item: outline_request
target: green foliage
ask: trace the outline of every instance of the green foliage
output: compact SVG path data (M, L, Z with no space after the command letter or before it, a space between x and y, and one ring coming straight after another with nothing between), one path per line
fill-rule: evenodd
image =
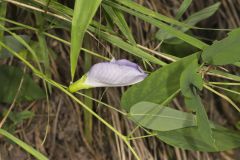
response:
M33 148L24 142L14 136L6 131L2 129L0 129L0 134L7 138L11 140L25 150L36 158L36 159L41 160L48 160L48 158Z
M194 13L187 18L187 19L182 22L190 27L183 27L175 26L175 28L183 32L184 32L188 31L191 27L192 26L196 25L197 23L210 17L211 16L219 9L220 3L216 3L195 13ZM175 35L171 34L168 32L163 30L159 30L156 34L156 38L159 40L167 40L171 39L175 37ZM177 14L176 19L178 19L178 15ZM190 5L189 4L189 2L185 2L188 3L188 4L185 5ZM166 41L167 44L170 41ZM189 6L185 6L187 7ZM170 42L171 44L171 41Z
M114 23L116 24L123 34L129 41L132 45L135 45L136 43L133 37L129 27L128 26L127 22L125 20L123 13L117 9L103 4L104 5L102 5L104 9L113 22Z
M194 106L196 112L197 118L197 128L199 131L199 135L200 135L199 139L200 139L211 146L216 147L215 144L215 137L213 135L210 123L208 119L207 114L201 101L200 96L195 93L197 92L193 93L195 94L194 96L188 99L184 102L188 102L185 104L188 105L190 104Z
M111 6L119 9L135 16L159 28L163 30L164 30L170 34L174 35L180 39L188 43L197 48L202 49L208 45L194 37L186 34L173 27L168 25L161 21L169 22L168 23L182 26L187 27L184 23L179 22L175 20L162 15L138 4L129 0L117 0L117 2L122 4L124 5L120 5L111 1L107 0L104 1L104 2L109 5Z
M197 54L195 54L182 59L181 59L176 62L166 65L150 74L145 80L140 83L133 86L126 91L123 95L121 101L121 105L125 110L130 111L131 106L132 106L137 103L142 101L146 101L160 104L164 102L173 95L180 89L180 83L179 85L180 77L180 76L183 71L193 60L197 58Z
M185 97L185 101L186 105L194 111L196 112L197 118L197 127L201 136L202 140L204 140L206 144L210 144L211 146L215 146L214 138L212 136L212 131L210 126L210 122L208 120L207 114L202 103L199 95L198 94L198 90L202 90L203 86L203 81L201 75L197 73L199 69L198 60L194 60L183 72L180 79L180 83L181 91Z
M139 102L131 107L130 112L130 119L131 119L138 124L146 128L158 131L166 131L193 126L196 126L196 117L192 114L176 110L169 107L163 106L162 106L158 104L147 102Z
M180 8L179 8L177 13L175 19L178 19L176 20L180 19L187 9L188 9L192 2L192 0L183 0L182 4L181 4Z
M240 60L240 50L239 46L240 42L240 30L239 28L234 30L229 33L227 38L223 38L225 39L219 41L215 41L212 45L204 49L202 54L202 58L205 63L213 65L222 65L231 64Z
M134 46L129 43L128 43L124 41L119 37L108 33L106 32L98 32L100 31L96 28L94 28L90 27L90 30L96 33L98 33L98 36L103 39L111 43L128 52L133 54L134 55L149 61L154 63L157 64L161 65L165 65L165 62L162 61L155 57L151 55L134 45Z
M34 117L34 113L30 111L29 111L25 110L27 111L15 112L11 112L9 113L7 121L4 123L3 128L7 131L11 133L14 133L16 129L17 125L21 124L24 120L29 119L33 117ZM6 116L7 109L5 109L2 116Z
M0 17L5 17L6 16L7 8L7 3L5 2L0 2ZM4 30L0 30L0 41L3 41L4 37ZM5 21L0 21L0 25L4 26L5 25ZM2 49L0 46L0 52L1 52L1 48ZM1 57L1 53L0 54Z
M188 127L190 128L185 128L171 131L161 132L157 132L158 134L158 138L168 144L173 146L178 147L185 149L192 150L208 152L216 152L228 150L240 147L240 135L238 132L234 132L228 129L226 129L221 127L217 127L213 129L212 130L212 134L215 139L215 145L212 145L208 143L206 143L204 139L200 138L202 134L200 130L196 127Z
M195 88L193 87L195 87L200 90L202 90L203 86L203 80L200 74L198 73L197 73L199 69L198 61L196 58L183 72L181 75L180 80L180 85L181 91L184 96L188 98L194 97L193 91Z
M87 0L89 1L83 0L76 0L75 3L73 17L72 23L71 40L71 51L70 55L71 69L71 74L72 80L73 80L77 65L78 57L80 51L82 47L82 44L85 32L86 32L87 28L92 20L92 19L96 12L101 2L101 0Z
M30 101L44 98L45 96L45 94L41 88L31 79L29 75L25 74L21 71L21 69L11 66L1 65L0 68L0 89L1 87L0 94L0 101L3 102L8 103L12 103L14 99L20 84L21 79L23 78L23 82L22 87L21 86L19 97L18 95L17 100L18 102L23 101Z
M210 17L219 9L221 3L219 2L216 3L199 11L195 13L194 13L187 18L187 19L183 21L184 23L190 26L196 25L197 23Z
M25 49L24 45L21 44L14 36L8 35L9 36L4 36L3 38L3 42L8 46L14 50L14 51L19 53L20 52L24 50ZM12 54L8 51L6 49L2 49L0 52L0 58L8 58L12 56ZM30 43L30 37L26 35L19 35L22 39L28 43L29 41Z

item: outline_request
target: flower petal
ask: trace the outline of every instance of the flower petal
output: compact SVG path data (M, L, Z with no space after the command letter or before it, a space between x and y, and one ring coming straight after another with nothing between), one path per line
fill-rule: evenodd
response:
M142 70L138 70L139 66L129 61L125 60L119 60L117 61L107 62L95 64L88 73L86 83L87 85L91 85L97 87L117 86L122 86L131 85L137 83L141 81L147 76Z
M110 61L113 63L121 65L126 66L132 67L137 69L139 66L137 64L125 59L119 59L121 60Z

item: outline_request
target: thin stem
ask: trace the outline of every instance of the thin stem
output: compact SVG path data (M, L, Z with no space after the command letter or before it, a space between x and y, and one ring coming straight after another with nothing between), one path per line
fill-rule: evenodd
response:
M136 137L128 138L128 140L133 140L146 138L156 136L158 134L150 134L148 135Z
M240 95L240 92L237 92L237 91L226 88L214 85L210 84L209 85L209 86L213 86L212 87L220 89L225 91L239 95Z
M210 91L214 93L227 101L239 112L240 112L240 110L236 104L228 97L218 92L212 88L205 84L204 83L204 87Z
M99 101L99 100L86 95L87 94L84 94L80 92L76 92L76 94L78 94L92 100L107 107L116 111L125 116L129 115L128 114L128 113L122 111L117 109L114 107L101 101Z
M240 83L235 83L237 82L233 83L235 82L208 82L208 84L217 85L224 85L235 86L239 86L240 84Z

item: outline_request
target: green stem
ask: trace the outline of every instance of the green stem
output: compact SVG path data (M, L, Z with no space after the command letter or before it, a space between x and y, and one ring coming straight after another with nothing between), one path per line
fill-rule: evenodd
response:
M93 124L92 114L91 114L86 110L84 110L84 133L87 140L89 144L92 144L93 137L92 136L92 129L93 131L92 122ZM88 71L92 65L92 59L91 55L87 54L84 54L84 71L85 73L88 72ZM85 97L84 98L83 100L86 105L91 109L93 108L93 102L92 100ZM91 47L89 42L89 37L87 36L85 36L84 47L90 48ZM93 97L92 89L86 89L88 90L84 90L84 92L87 96L92 97Z

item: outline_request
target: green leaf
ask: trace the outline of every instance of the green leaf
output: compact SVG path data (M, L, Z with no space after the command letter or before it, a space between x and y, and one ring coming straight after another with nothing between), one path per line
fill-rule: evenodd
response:
M127 22L126 22L124 17L121 11L115 8L109 7L111 6L103 5L102 5L104 9L108 15L112 20L118 27L124 35L131 43L131 44L136 45L136 43L133 37L129 27L128 26Z
M74 76L76 70L78 58L80 51L82 47L83 38L86 31L101 2L101 0L76 0L75 3L73 15L72 25L71 38L71 49L70 53L71 71L71 76L73 80Z
M137 123L146 128L159 131L167 131L186 127L195 126L196 126L196 120L194 115L192 114L180 111L154 103L146 102L141 102L132 106L130 110L130 118Z
M1 0L0 5L0 17L5 17L7 12L7 2L2 2ZM4 30L0 30L0 41L3 41L4 37ZM5 21L0 21L0 25L4 26L5 25ZM0 55L1 57L1 52L2 48L0 45Z
M205 143L210 145L214 147L216 147L215 144L215 139L214 139L212 131L210 121L209 123L208 117L200 98L199 95L196 94L195 89L193 90L193 94L195 94L195 96L188 99L188 103L189 103L189 101L192 106L193 104L196 111L197 119L197 127L199 131L200 135L202 139L202 141L205 141Z
M196 59L184 70L182 74L180 79L180 83L181 91L185 97L185 101L186 105L194 111L196 112L197 118L197 123L198 129L201 134L202 138L206 143L211 145L214 146L215 144L214 140L212 136L212 132L209 120L206 112L200 98L198 94L197 95L198 90L202 90L203 86L203 81L200 74L196 73L199 69L198 59Z
M216 3L199 11L195 13L194 13L188 17L185 21L182 22L185 23L186 23L186 24L191 26L196 24L201 21L206 19L213 15L219 8L221 3L219 2Z
M228 37L224 38L225 39L219 41L215 41L211 46L207 47L203 50L202 57L203 61L208 64L215 65L221 65L232 64L232 63L240 61L240 50L239 46L240 42L240 28L233 30L228 34Z
M181 23L184 23L189 26L193 26L197 24L199 22L210 17L211 16L218 10L221 3L219 2L218 2L195 13L194 13L191 15L185 20ZM171 39L177 36L171 34L168 32L164 30L159 30L156 34L156 38L159 40L166 40ZM175 28L183 32L189 31L190 27L186 27L182 26L183 27L177 26L175 26ZM168 43L168 41L165 42Z
M16 52L18 52L18 53L24 49L25 49L24 45L18 40L13 36L9 35L3 37L3 41L5 44ZM0 58L8 58L12 56L12 55L11 52L10 54L8 50L4 49L3 48L0 52ZM19 35L19 37L20 37L28 43L30 42L30 37L26 35Z
M187 26L186 25L182 23L177 21L170 18L167 18L164 16L151 10L144 7L136 3L129 0L117 0L117 2L122 4L124 5L120 5L114 2L109 0L105 0L104 3L109 5L120 10L122 10L143 20L153 25L158 27L173 35L197 48L202 49L207 46L209 46L207 44L199 40L180 31L171 26L170 26L165 23L161 20L169 22L170 24L174 24L183 26ZM123 6L126 5L128 6Z
M137 103L142 101L146 101L160 104L169 99L171 96L176 94L176 93L180 88L180 82L179 84L181 74L187 65L188 66L194 59L198 58L196 54L189 56L181 59L176 62L166 65L156 71L152 73L143 81L135 85L130 88L124 93L122 98L121 101L121 105L126 111L130 111L131 106L132 106Z
M34 113L30 111L29 111L25 110L27 111L15 112L10 112L9 116L8 116L10 120L14 122L14 125L16 125L22 122L23 120L32 118L34 115Z
M201 75L198 73L197 72L199 69L198 60L196 59L184 70L180 78L180 85L181 91L185 97L190 98L194 96L195 96L192 91L193 91L193 87L197 87L200 90L202 90L203 86L203 81Z
M216 152L228 150L240 147L240 133L231 131L232 130L225 129L218 127L212 129L212 133L215 140L215 146L210 144L206 143L204 139L201 138L201 131L196 127L188 127L190 128L186 128L170 131L162 132L158 132L157 131L158 135L157 137L166 143L173 146L178 147L185 149L192 150L208 152Z
M192 2L192 0L184 0L181 5L176 15L175 19L177 19L177 20L181 18L184 13L188 8Z
M0 89L1 87L0 94L0 101L3 102L8 103L12 103L17 92L18 88L20 84L21 79L23 78L23 82L22 86L20 90L20 93L17 100L20 101L30 101L40 99L45 97L45 94L43 90L31 79L29 75L24 74L20 69L12 66L1 65L0 68Z
M22 148L29 153L35 157L36 159L41 160L48 160L48 158L35 149L33 148L29 145L22 141L6 131L2 129L0 129L0 134L7 138L11 140Z
M90 31L97 33L100 38L101 38L126 51L133 54L134 55L147 60L156 64L163 65L165 65L165 62L162 61L146 52L136 46L132 46L134 45L128 43L124 41L120 38L119 37L108 33L103 31L99 31L99 29L91 27L89 27Z

